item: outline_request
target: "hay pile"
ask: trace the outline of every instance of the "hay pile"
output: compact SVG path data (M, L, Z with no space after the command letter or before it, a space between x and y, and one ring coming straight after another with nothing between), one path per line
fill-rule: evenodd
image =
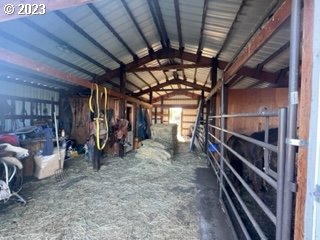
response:
M178 140L177 139L177 133L178 125L176 124L155 124L151 126L151 136L153 140L158 142L164 145L173 156L176 152Z
M149 139L142 141L142 145L140 148L136 150L136 153L135 158L149 161L164 162L169 162L172 158L172 156L169 151L170 151L167 147L160 143L150 139Z

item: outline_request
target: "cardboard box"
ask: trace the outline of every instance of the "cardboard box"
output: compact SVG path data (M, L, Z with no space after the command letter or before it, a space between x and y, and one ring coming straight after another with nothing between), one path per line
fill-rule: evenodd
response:
M58 150L59 149L55 148L53 154L53 155L46 156L40 155L36 155L34 158L36 167L34 176L39 179L41 179L49 177L55 174L55 171L59 169L60 168L59 163L59 159ZM65 148L60 148L61 168L63 168L65 156Z

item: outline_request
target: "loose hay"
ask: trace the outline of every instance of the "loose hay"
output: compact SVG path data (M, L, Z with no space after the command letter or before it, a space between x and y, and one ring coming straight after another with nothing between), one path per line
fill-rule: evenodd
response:
M172 157L170 153L168 152L166 147L162 144L158 142L148 139L149 140L145 140L142 142L142 146L138 149L136 151L135 157L138 159L149 161L164 162L168 162L170 161Z
M77 179L82 181L74 181L66 187L56 184L54 178L30 182L24 185L21 195L29 199L25 208L16 204L6 205L0 205L0 239L30 239L34 240L41 239L121 239L200 239L198 219L199 213L194 203L198 190L195 183L195 168L204 166L206 162L189 153L183 153L178 155L175 162L168 165L158 164L154 162L139 160L132 154L127 155L124 159L118 158L108 159L98 172L94 172L91 166L82 157L66 162L70 178Z

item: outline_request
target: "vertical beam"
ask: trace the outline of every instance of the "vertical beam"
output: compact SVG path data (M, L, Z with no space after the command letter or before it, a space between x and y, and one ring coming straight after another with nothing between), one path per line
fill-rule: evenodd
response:
M290 47L289 77L288 94L288 126L287 139L297 139L297 115L299 95L298 92L299 63L300 43L300 27L301 23L300 19L301 5L301 0L292 0L291 16ZM291 144L287 144L287 150L285 172L284 190L283 217L283 226L282 239L291 239L292 229L293 196L293 190L291 186L294 181L295 163L296 158L295 157L297 147Z
M161 98L161 122L163 125L163 113L164 115L163 106L164 100L162 96Z
M200 119L203 120L204 118L203 119L204 112L204 108L201 108L201 112ZM204 99L204 92L202 89L201 93L201 97L200 101L204 101L205 97Z
M157 109L158 111L157 107L153 108L155 109L155 121L154 121L156 125L157 123L157 116L158 118L157 113Z
M218 62L217 58L213 58L212 60L211 75L211 89L213 89L217 83L218 73ZM216 95L213 95L210 99L210 115L216 116ZM216 119L214 118L210 121L212 121L212 125L216 126ZM212 129L213 132L212 132L214 136L216 136L215 133L216 132L215 129Z
M137 138L137 130L136 132L137 124L137 120L136 122L137 114L137 105L139 104L133 103L132 114L133 115L132 118L133 119L132 126L133 141L132 145L133 143L133 149L136 149L137 147L135 139Z
M298 120L299 124L298 134L301 139L309 139L309 125L311 109L312 81L312 76L314 64L313 61L313 53L316 53L312 46L314 45L313 40L314 26L315 28L314 19L314 5L317 0L304 0L303 17L302 55L301 76L301 86L299 110ZM303 233L311 231L306 231L307 226L304 226L303 218L309 222L312 217L311 212L310 212L304 216L305 209L309 210L305 203L306 197L307 175L307 159L310 160L308 157L308 148L299 148L297 159L297 183L299 187L296 196L295 221L295 225L294 240L302 240L305 236L308 240L310 238Z
M220 123L221 127L222 130L226 128L225 125L225 119L226 118L222 117L226 112L225 113L226 105L226 85L222 83L220 95L220 111L221 119L220 117L221 125ZM220 144L220 149L221 153L220 160L220 179L219 198L222 203L222 194L224 186L223 174L224 172L224 161L223 159L225 155L224 152L224 145L222 144ZM225 135L224 131L220 131L220 141L223 143L225 143Z
M123 65L121 65L120 70L120 92L121 94L125 94L126 77L125 70L125 66ZM120 109L119 115L121 119L126 119L126 100L123 98L121 98L120 101ZM124 145L123 144L119 144L119 155L122 159L124 157L125 153Z
M153 91L150 91L149 96L149 103L152 104L153 96Z
M206 103L206 111L205 126L205 136L204 151L207 155L208 151L207 153L208 150L208 136L209 138L208 129L209 129L208 126L210 107L210 101L209 101L207 102ZM204 99L203 100L204 102Z

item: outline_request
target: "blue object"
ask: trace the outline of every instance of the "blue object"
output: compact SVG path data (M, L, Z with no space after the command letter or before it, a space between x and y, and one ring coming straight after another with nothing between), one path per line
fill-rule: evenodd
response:
M211 143L210 143L208 147L208 150L211 152L218 152L219 150L219 144Z

